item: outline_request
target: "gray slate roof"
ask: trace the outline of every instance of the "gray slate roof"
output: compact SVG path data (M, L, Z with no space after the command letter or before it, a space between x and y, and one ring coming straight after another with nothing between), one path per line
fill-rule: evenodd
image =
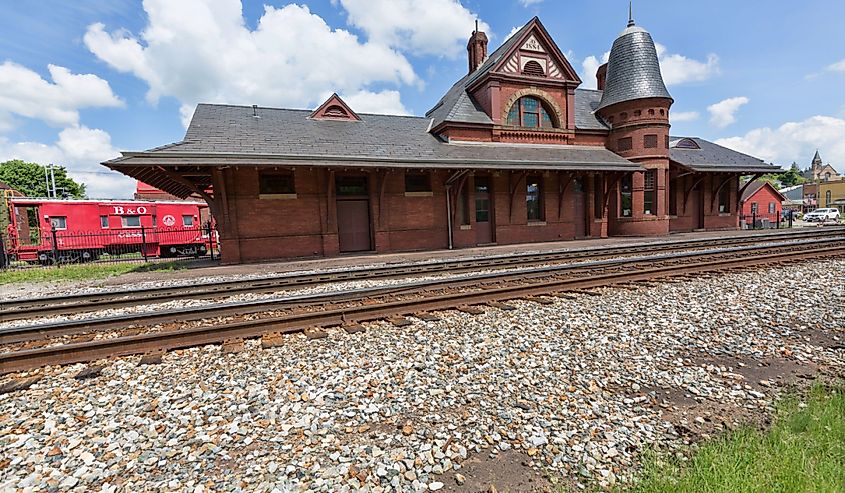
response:
M624 30L614 42L610 51L604 90L599 107L600 109L617 103L639 99L658 97L672 99L665 85L661 74L655 46L651 36L648 32L637 26L630 26Z
M274 164L306 164L314 166L334 166L348 164L355 166L457 168L583 170L640 170L639 166L602 147L584 146L483 143L446 143L428 132L430 122L429 118L389 115L359 114L361 121L314 120L309 118L310 110L258 108L258 118L253 117L253 107L243 106L199 104L183 141L140 153L124 153L124 157L106 163L114 166L145 165L180 162L207 166L225 163Z
M608 130L609 128L605 123L595 112L599 105L602 97L603 92L598 90L576 89L575 94L575 120L577 129L590 130Z
M435 106L427 112L425 116L430 117L433 121L432 128L446 121L466 123L481 123L492 124L492 121L486 113L472 102L466 90L471 84L489 72L515 45L531 24L530 20L522 28L507 39L502 45L489 55L487 59L474 71L465 76L453 85Z
M685 149L670 147L669 155L671 160L694 171L705 172L773 173L783 171L780 167L766 163L757 158L719 145L697 137L673 137L669 140L674 141L686 138L695 141L701 149Z

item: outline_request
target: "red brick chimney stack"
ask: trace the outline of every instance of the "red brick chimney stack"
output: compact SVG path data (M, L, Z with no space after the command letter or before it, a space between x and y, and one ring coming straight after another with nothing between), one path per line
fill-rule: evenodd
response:
M597 70L596 76L597 80L597 89L604 91L608 64L604 62Z
M478 30L478 22L476 19L476 28L473 32L468 42L467 48L468 54L468 63L469 73L473 72L487 59L487 47L488 39L485 33Z

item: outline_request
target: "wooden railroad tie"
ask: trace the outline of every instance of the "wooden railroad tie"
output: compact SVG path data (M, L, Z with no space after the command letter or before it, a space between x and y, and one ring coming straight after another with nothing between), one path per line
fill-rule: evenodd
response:
M387 319L387 321L397 327L403 327L407 326L412 325L412 321L404 317L399 316L395 316Z
M161 364L163 356L166 352L163 350L156 350L144 354L139 362L139 366L148 365Z
M98 377L106 366L107 365L90 365L79 372L73 377L78 380L81 380Z
M37 382L42 378L42 375L36 375L34 376L21 378L12 380L0 386L0 394L4 394L27 389Z
M284 342L282 334L279 332L268 332L263 334L261 338L261 345L263 349L267 349L282 346Z
M554 304L554 301L548 298L539 296L531 296L524 299L527 301L534 302L543 305L549 305Z
M243 339L239 338L232 338L224 341L222 345L222 354L230 354L239 353L244 350L244 343Z
M484 310L476 306L470 306L464 305L466 306L461 306L457 308L458 311L472 315L480 315L485 313Z
M362 333L366 331L365 327L356 323L352 323L354 324L349 324L342 326L343 330L348 334L353 334Z
M513 306L505 303L493 301L491 301L484 304L491 307L496 308L507 311L513 311L517 308Z
M328 333L324 330L319 328L310 328L304 330L304 334L308 340L322 339L328 337Z
M416 312L413 316L425 322L433 322L440 321L441 318L429 312Z

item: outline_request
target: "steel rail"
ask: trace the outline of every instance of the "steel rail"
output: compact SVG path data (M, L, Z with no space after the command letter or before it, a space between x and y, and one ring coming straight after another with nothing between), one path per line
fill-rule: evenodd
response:
M395 296L413 291L448 288L453 289L488 282L507 282L563 274L576 274L580 271L592 272L597 269L671 260L692 260L702 257L749 252L762 253L771 251L841 244L845 238L842 237L724 248L592 261L503 272L497 272L410 282L394 285L347 290L324 293L190 307L47 323L36 324L0 329L0 344L12 344L76 334L166 323L235 316L289 309L293 307L312 306L391 295Z
M549 262L557 262L574 259L591 259L648 252L667 251L729 245L739 245L784 240L829 237L845 232L845 227L818 231L760 234L735 238L712 238L622 246L546 252L500 255L471 259L455 259L423 263L357 268L340 271L272 276L242 280L237 280L106 292L9 300L0 302L0 322L53 315L63 315L167 301L186 299L213 299L245 293L264 293L336 282L418 276L426 274L447 272L457 273L489 268L504 268Z
M328 308L319 311L262 319L144 334L11 352L0 354L0 374L27 370L49 365L74 363L158 351L163 351L223 342L227 340L259 337L267 333L287 333L301 331L310 327L322 327L377 320L392 316L403 316L428 311L444 310L459 307L569 291L707 272L719 272L729 269L745 268L785 261L839 255L845 251L845 244L808 250L799 250L733 258L700 261L694 264L669 265L621 272L598 274L579 278L549 279L534 283L458 292L342 308Z

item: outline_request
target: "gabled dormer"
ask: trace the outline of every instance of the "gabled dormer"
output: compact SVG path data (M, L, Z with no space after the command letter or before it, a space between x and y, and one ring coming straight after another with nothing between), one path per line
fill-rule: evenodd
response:
M509 38L488 57L486 53L486 34L473 31L468 44L469 74L456 84L428 114L433 120L432 131L448 139L548 143L572 143L575 129L575 90L581 81L577 74L536 16Z
M312 112L309 118L318 120L353 121L360 121L361 119L338 94L333 93L325 102Z

